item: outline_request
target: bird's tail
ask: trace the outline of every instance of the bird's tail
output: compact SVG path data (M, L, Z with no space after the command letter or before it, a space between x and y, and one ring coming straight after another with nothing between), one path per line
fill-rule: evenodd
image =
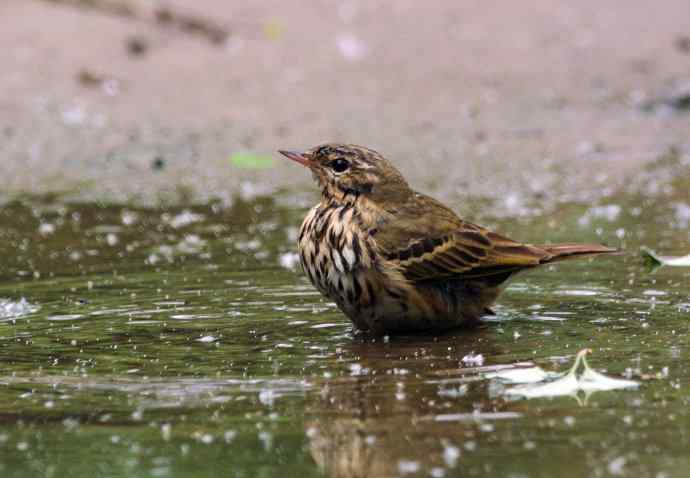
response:
M585 257L602 254L619 254L623 252L619 249L613 248L601 245L589 244L563 243L565 244L558 244L538 245L537 247L544 250L548 254L539 262L544 263L549 263Z

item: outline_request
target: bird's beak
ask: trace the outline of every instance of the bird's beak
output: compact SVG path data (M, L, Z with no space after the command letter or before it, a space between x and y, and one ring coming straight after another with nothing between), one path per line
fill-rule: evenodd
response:
M294 161L306 167L311 168L313 164L308 157L307 157L302 153L292 151L282 150L277 151L289 159Z

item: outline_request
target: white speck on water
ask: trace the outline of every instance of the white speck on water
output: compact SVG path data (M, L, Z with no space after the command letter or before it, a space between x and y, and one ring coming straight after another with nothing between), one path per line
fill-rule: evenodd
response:
M482 354L475 354L474 352L470 352L470 353L464 356L461 360L463 364L470 366L482 366L484 363L484 358Z
M259 439L262 443L265 451L269 451L272 449L273 443L273 437L271 433L267 431L259 431L258 436Z
M613 222L618 219L622 210L622 206L615 204L591 207L578 221L578 224L583 227L589 226L594 219L604 219L610 222Z
M175 229L183 228L197 222L203 221L205 219L205 215L194 213L188 210L186 210L172 217L167 216L169 215L164 215L163 219L172 227Z
M183 240L178 243L176 247L177 251L184 254L195 254L201 252L202 248L206 245L206 241L199 236L195 234L188 234L184 236Z
M162 425L161 426L161 434L164 441L169 441L171 438L172 428L171 424L167 423L166 423Z
M468 390L468 384L463 384L456 388L443 388L439 389L437 393L440 397L455 398L461 397L466 395Z
M69 418L65 418L62 422L63 425L67 430L72 431L79 427L79 422L78 420L74 418L68 417Z
M444 445L443 457L444 461L447 467L454 468L457 464L457 462L460 456L460 450L458 447L448 444Z
M119 243L119 239L117 235L114 233L108 233L106 236L106 243L111 247L116 245Z
M281 267L288 269L294 269L299 263L299 254L292 252L287 252L280 255L279 260Z
M26 442L18 442L16 446L19 451L24 451L28 450L29 446L30 445Z
M208 336L203 336L195 340L199 341L197 342L207 343L211 343L217 341L218 339L217 337L210 335L206 335Z
M521 203L521 199L519 195L515 193L511 193L505 196L504 202L505 206L509 209L514 209L518 207Z
M430 471L430 476L433 478L441 478L445 477L446 472L443 468L439 467L433 467Z
M39 235L40 234L44 236L45 236L53 234L56 230L56 226L54 224L50 223L41 223L38 228Z
M416 473L420 467L419 462L415 461L407 460L400 460L398 463L398 471L402 474L409 474Z
M257 250L261 247L262 243L259 239L253 239L248 241L238 241L234 244L237 249L244 252L247 251L253 251Z
M350 61L358 61L364 58L367 53L367 48L364 42L363 42L351 33L346 33L336 36L336 45L343 58Z
M608 464L607 469L611 475L620 476L624 474L624 468L627 461L625 457L617 457Z
M223 436L225 443L229 444L233 442L237 435L237 432L234 430L228 430L226 431L225 431Z
M259 401L264 405L269 407L273 407L275 401L280 395L273 390L270 389L260 390L258 397Z
M212 444L214 441L214 436L208 433L204 433L196 432L192 436L200 443L208 445Z
M358 363L354 363L349 366L350 371L350 375L354 376L365 375L368 373L368 369L364 368L359 364Z
M136 212L124 210L121 214L121 219L122 223L126 226L130 226L135 224L139 220L139 216Z
M690 205L683 203L674 203L675 216L678 223L674 225L679 229L686 229L690 224Z
M150 265L154 265L160 261L160 257L157 254L153 253L147 257L147 258L145 262Z

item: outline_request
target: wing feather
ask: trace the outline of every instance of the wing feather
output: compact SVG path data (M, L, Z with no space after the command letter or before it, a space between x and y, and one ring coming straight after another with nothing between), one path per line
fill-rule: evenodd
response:
M478 278L503 274L539 264L549 255L544 249L516 242L473 224L461 222L455 230L440 237L422 238L409 242L401 249L387 251L386 257L399 269L408 280L417 281L430 281L453 276L460 278Z
M452 277L471 279L485 278L493 283L498 284L517 271L548 262L594 254L616 252L603 246L573 244L538 246L520 243L480 226L463 221L453 211L434 199L418 193L414 193L401 203L392 203L379 210L379 217L376 224L375 244L378 249L391 266L398 269L409 281L431 281Z

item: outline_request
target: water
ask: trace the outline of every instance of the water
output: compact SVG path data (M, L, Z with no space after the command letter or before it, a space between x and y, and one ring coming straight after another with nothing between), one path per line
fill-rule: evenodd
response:
M112 205L62 203L33 197L0 206L0 470L3 477L46 476L201 477L350 476L686 476L690 473L689 300L690 268L663 268L649 274L636 253L641 244L676 256L687 254L690 242L682 214L687 188L672 184L656 199L625 193L590 207L571 203L517 222L486 217L474 218L524 240L598 240L627 247L631 255L555 265L517 277L498 304L498 316L479 329L431 337L396 337L374 343L354 335L345 316L320 296L294 268L294 237L306 205L280 196L159 211ZM579 350L590 348L589 365L601 374L638 383L637 387L603 391L575 387L551 397L514 394L514 384L500 377L507 371L537 381L569 370Z

